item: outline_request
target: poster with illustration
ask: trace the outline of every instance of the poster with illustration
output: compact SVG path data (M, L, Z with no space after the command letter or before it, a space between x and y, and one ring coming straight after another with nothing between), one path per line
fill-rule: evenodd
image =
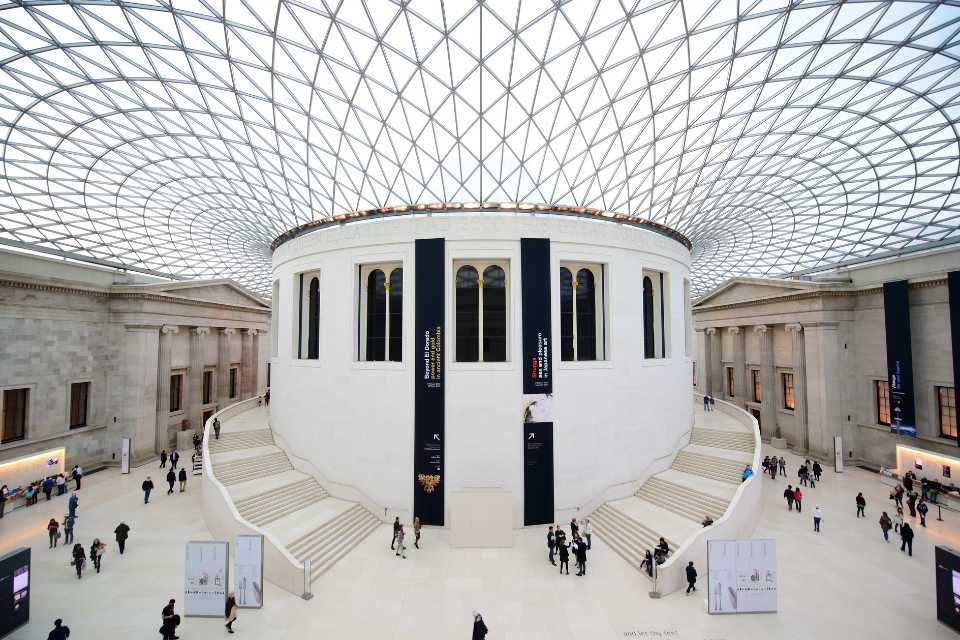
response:
M234 549L235 565L234 590L238 608L262 608L263 562L263 535L237 535Z
M776 542L772 539L748 539L744 540L708 540L708 612L714 614L776 612L778 607L777 580Z
M228 581L228 543L207 541L203 542L196 541L186 543L184 601L184 616L195 616L222 617L224 614Z

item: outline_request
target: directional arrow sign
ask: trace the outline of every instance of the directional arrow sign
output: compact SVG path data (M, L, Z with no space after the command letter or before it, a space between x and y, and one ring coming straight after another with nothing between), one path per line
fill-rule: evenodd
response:
M528 434L528 440L531 440L535 438L535 434L532 432Z
M438 432L433 434L433 438L435 441L439 441L440 439Z

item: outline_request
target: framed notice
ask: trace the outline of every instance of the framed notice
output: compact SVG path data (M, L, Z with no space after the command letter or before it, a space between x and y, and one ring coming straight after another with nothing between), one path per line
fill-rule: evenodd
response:
M228 579L228 542L198 541L186 543L184 601L184 616L223 617L225 609Z
M234 550L234 563L235 569L234 590L238 608L261 608L263 603L262 591L263 583L263 535L237 535Z
M741 540L709 540L707 565L708 583L708 613L715 614L776 612L778 604L777 581L776 544L775 539L745 539Z

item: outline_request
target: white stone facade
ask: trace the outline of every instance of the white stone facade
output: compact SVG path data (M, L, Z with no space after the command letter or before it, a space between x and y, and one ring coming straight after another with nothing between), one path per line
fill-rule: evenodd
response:
M693 310L696 333L695 383L699 391L734 402L759 417L764 439L782 437L792 449L824 459L833 457L834 436L843 436L845 460L875 466L896 464L895 444L902 443L956 455L957 439L941 436L936 387L954 387L947 272L960 268L960 249L952 248L820 274L808 280L732 279L697 302ZM893 434L878 416L875 381L887 381L883 283L908 279L917 439ZM793 374L794 410L784 408L783 373ZM761 402L753 402L753 371L760 373ZM729 394L728 367L734 376L734 395Z
M0 412L4 401L3 390L29 388L24 438L0 444L0 462L54 446L65 446L67 463L88 466L119 461L121 438L131 437L133 462L151 457L161 448L170 448L184 419L192 429L199 429L205 413L263 391L266 384L266 350L259 336L269 330L269 304L229 281L164 282L105 269L11 252L0 252ZM70 385L89 381L86 427L70 428ZM182 410L169 413L169 372L183 374ZM211 401L202 403L202 371L212 371ZM238 389L235 397L230 399L227 386L230 365L238 369ZM251 350L245 355L240 342L249 333ZM166 374L160 376L163 352L170 358ZM221 350L219 334L227 337Z

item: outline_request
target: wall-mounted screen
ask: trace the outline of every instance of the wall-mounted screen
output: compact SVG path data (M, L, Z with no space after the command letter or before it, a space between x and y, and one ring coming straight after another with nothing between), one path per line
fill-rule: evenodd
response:
M0 558L0 637L6 636L29 621L30 579L30 567L31 557L29 548L20 548Z

